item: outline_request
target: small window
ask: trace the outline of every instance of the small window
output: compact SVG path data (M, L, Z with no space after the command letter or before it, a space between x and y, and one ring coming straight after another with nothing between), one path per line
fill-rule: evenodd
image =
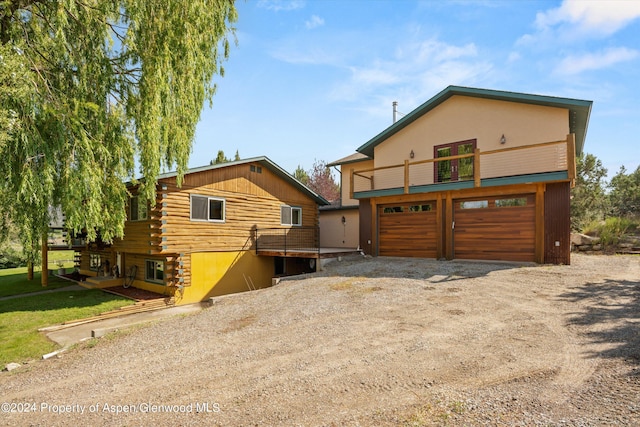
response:
M383 209L383 213L387 214L392 213L400 213L404 212L404 207L402 206L396 206L392 207L386 207Z
M89 255L90 263L90 270L95 271L96 271L100 268L101 264L101 259L99 254L91 254Z
M205 196L191 195L191 220L202 221L221 222L225 222L225 199Z
M302 207L292 207L284 204L281 208L281 225L302 226Z
M420 205L415 205L409 206L409 211L412 212L422 212L431 211L432 209L432 205L430 204L424 204Z
M139 221L148 219L148 210L147 203L143 200L142 200L137 196L135 196L130 198L130 204L129 219L132 221Z
M146 260L145 265L146 266L145 271L145 280L147 281L164 284L164 262L155 260Z
M527 198L525 197L517 197L519 198L515 198L497 199L495 201L495 206L498 207L511 207L526 206L527 204Z
M250 170L251 172L262 173L262 166L250 165Z
M487 208L488 206L488 200L481 200L479 201L468 201L460 202L460 208L463 209L472 209Z

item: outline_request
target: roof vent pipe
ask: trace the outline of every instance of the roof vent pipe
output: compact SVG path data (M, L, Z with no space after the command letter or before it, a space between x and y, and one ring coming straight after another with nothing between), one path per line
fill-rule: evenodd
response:
M396 123L397 119L397 112L398 114L397 107L398 103L397 101L393 101L392 103L393 111L393 123Z

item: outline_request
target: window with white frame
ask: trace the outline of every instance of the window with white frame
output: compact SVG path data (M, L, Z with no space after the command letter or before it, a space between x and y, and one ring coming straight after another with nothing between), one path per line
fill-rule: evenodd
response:
M225 199L221 198L196 195L191 195L191 220L198 221L225 222Z
M148 219L148 209L146 201L145 201L138 196L134 196L130 198L129 211L129 220L133 221L137 221L144 220Z
M157 283L164 284L164 262L156 260L145 260L145 280L151 282Z
M281 225L300 226L302 225L302 207L294 207L286 205L281 205Z

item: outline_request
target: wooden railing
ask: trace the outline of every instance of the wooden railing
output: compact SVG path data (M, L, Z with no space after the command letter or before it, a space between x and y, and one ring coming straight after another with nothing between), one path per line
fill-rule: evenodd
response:
M368 191L403 188L403 194L408 194L411 187L426 186L445 183L438 180L437 172L438 162L452 161L473 158L472 173L464 178L448 182L473 181L473 187L480 187L482 179L496 178L550 172L567 171L569 179L573 182L576 176L575 155L575 143L574 134L569 134L566 140L548 142L531 145L484 151L476 148L473 153L415 161L405 160L404 164L398 164L360 170L351 170L350 197L353 198L354 194Z

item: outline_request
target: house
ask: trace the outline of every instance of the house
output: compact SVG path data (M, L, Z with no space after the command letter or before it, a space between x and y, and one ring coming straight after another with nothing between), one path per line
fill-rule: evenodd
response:
M87 282L94 287L120 286L124 284L169 296L178 304L194 303L215 296L270 286L273 278L280 275L313 270L319 254L318 207L329 203L265 156L191 169L184 176L181 187L176 186L176 173L161 174L157 181L157 200L154 208L139 199L133 186L123 238L106 245L99 242L91 244L81 251L80 273L88 275Z
M455 86L449 86L359 147L356 154L331 163L341 167L342 207L358 206L358 214L345 215L346 223L359 228L359 245L367 253L374 255L458 259L500 260L563 264L570 264L570 189L574 184L576 173L575 159L583 150L592 101Z

